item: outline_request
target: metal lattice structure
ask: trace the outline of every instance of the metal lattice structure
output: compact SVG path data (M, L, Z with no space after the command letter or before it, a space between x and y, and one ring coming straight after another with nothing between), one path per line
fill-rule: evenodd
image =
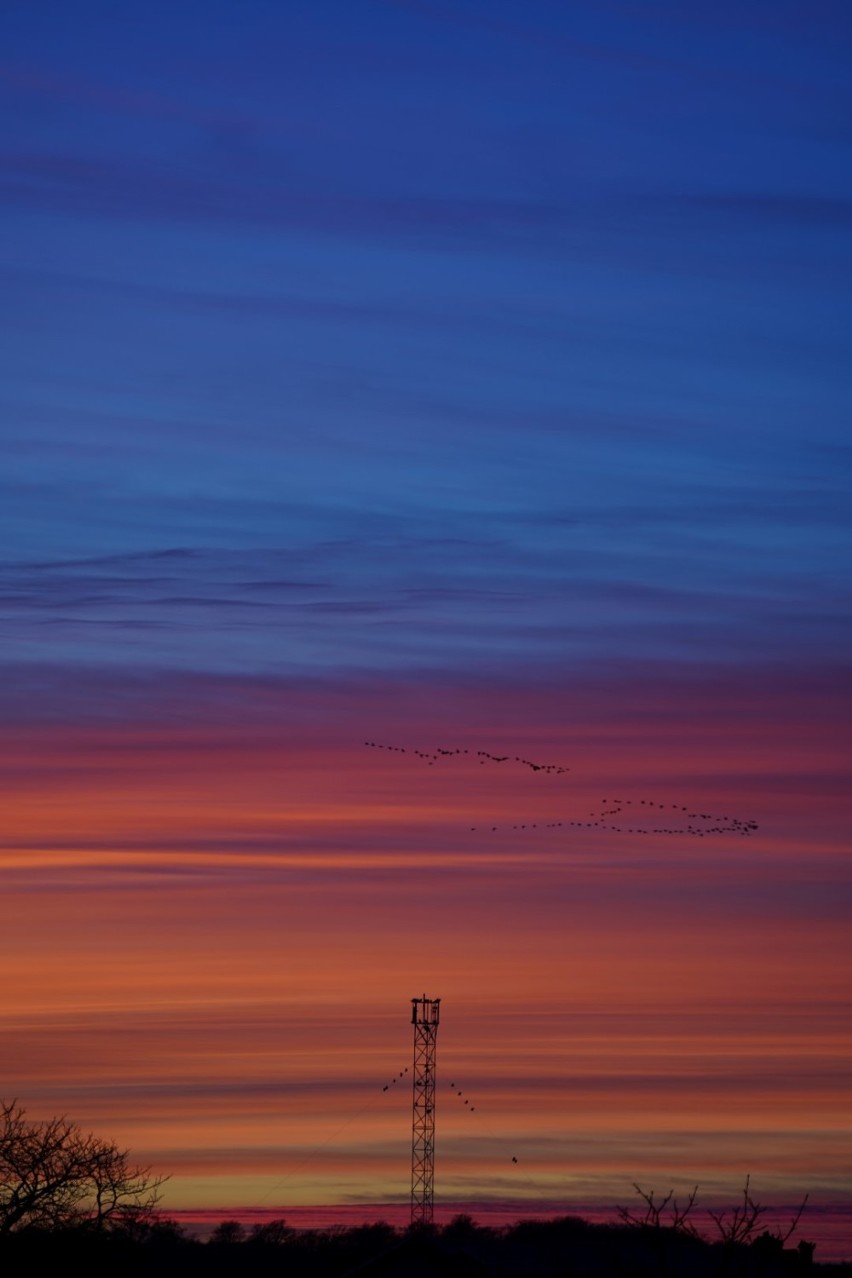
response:
M412 1023L414 1027L411 1204L411 1223L431 1224L433 1217L434 1177L436 1052L440 999L429 999L424 995L420 998L412 999Z

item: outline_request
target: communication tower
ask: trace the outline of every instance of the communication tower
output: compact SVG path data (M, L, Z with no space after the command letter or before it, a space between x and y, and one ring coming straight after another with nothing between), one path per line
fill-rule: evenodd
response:
M440 999L430 999L424 996L412 999L412 1023L414 1027L411 1202L411 1223L431 1224L433 1217L434 1175L436 1045L439 1017Z

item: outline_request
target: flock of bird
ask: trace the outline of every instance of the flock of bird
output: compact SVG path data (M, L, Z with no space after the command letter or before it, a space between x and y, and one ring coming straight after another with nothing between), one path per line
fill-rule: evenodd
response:
M390 1079L382 1088L382 1092L387 1092L393 1089L397 1083L405 1078L409 1073L409 1067L406 1067ZM450 1081L449 1086L458 1098L462 1099L464 1106L468 1106L469 1112L475 1112L475 1106L471 1104L469 1098L467 1098L462 1090L456 1088L456 1084Z
M617 799L602 800L601 809L592 811L585 820L570 819L519 823L510 825L470 826L471 832L483 829L493 832L509 828L514 831L544 830L566 828L604 831L625 835L649 835L700 838L730 835L750 838L758 828L757 822L724 815L693 811L688 806L645 799ZM424 761L430 766L442 759L467 756L483 765L490 762L519 764L537 773L552 775L567 773L570 769L564 765L536 763L520 756L498 755L483 750L451 749L436 748L433 752L365 740L366 747L406 755ZM638 819L656 816L659 824L637 824ZM668 814L669 820L663 824L663 814Z
M409 1073L408 1067L406 1067L396 1075L386 1084L382 1088L382 1092L387 1092L393 1088L395 1084L407 1074Z
M466 756L476 759L481 766L491 762L499 764L509 762L515 763L528 767L531 771L554 775L566 773L571 769L562 765L537 763L519 756L503 755L499 756L484 750L450 749L437 748L432 752L369 741L365 741L364 745L371 748L409 755L422 759L432 766L442 759L458 756Z
M456 1085L454 1082L450 1082L449 1086L455 1093L457 1097L462 1099L464 1106L469 1107L469 1112L475 1112L475 1106L471 1105L469 1099L465 1097L464 1092L456 1089Z
M465 1094L461 1088L458 1088L455 1082L449 1081L449 1088L458 1099L462 1101L463 1107L467 1107L467 1112L472 1113L476 1112L476 1107ZM381 1089L383 1093L392 1091L397 1083L405 1078L410 1072L409 1067L405 1067L390 1079ZM511 1155L511 1163L517 1165L519 1160L516 1155Z
M694 812L684 805L659 803L651 800L604 800L600 811L592 811L587 820L566 820L515 824L508 826L470 827L471 831L487 828L491 833L508 827L515 831L526 830L564 828L593 829L631 835L671 835L703 838L712 835L735 835L749 838L758 828L757 823L733 817ZM628 820L632 815L647 816L653 808L663 812L683 813L688 824L674 825L633 825L617 824L605 818L619 818L629 806L634 812L627 814ZM608 802L617 806L607 808Z

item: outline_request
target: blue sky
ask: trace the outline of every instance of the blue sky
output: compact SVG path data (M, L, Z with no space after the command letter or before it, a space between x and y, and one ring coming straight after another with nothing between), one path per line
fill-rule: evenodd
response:
M697 660L831 659L843 653L848 632L850 231L849 13L842 4L423 3L10 5L5 9L3 215L2 569L9 659L229 670L467 665L634 655Z

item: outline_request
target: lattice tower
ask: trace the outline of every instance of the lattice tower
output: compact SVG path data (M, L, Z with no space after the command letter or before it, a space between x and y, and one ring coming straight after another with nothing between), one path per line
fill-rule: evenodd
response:
M412 1023L414 1027L411 1199L411 1223L432 1224L434 1189L436 1045L439 1020L440 999L430 999L424 996L412 999Z

